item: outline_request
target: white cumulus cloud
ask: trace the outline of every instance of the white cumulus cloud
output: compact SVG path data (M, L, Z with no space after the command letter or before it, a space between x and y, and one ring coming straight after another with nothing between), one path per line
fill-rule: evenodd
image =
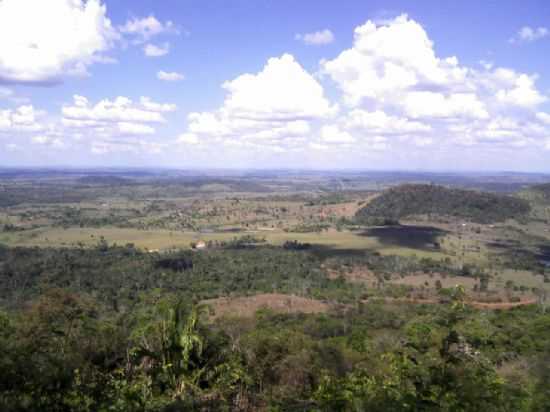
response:
M467 69L460 67L456 57L441 59L435 55L432 42L421 25L403 14L384 25L377 26L372 20L355 29L353 47L343 51L337 58L322 62L322 70L333 79L343 92L348 104L356 106L366 99L381 99L396 98L401 93L410 89L421 87L438 88L460 85L464 86Z
M13 109L0 110L0 132L35 132L44 129L44 125L38 119L44 115L41 111L37 111L32 105L23 105Z
M322 127L320 131L321 141L325 143L352 143L356 140L351 134L345 131L339 130L338 126L332 125L327 125Z
M431 126L417 121L413 121L406 118L386 114L383 110L378 110L370 112L362 109L353 109L348 115L344 122L347 129L353 129L371 132L377 134L401 134L410 133L427 132L432 130Z
M375 135L400 134L399 142L421 146L439 144L441 148L454 142L471 145L489 143L519 147L539 145L545 134L543 123L544 114L536 115L536 109L549 98L536 87L537 75L524 73L484 62L480 68L471 68L460 64L457 56L441 57L436 54L433 42L422 25L405 15L382 22L369 21L355 29L353 45L339 54L335 59L321 61L321 72L333 81L342 93L342 101L350 110L341 112L338 124L357 138L368 139ZM523 127L511 131L508 124L493 122L497 119L510 118Z
M141 104L137 104L127 97L119 96L113 100L105 99L100 101L94 105L90 104L86 97L75 95L73 98L73 105L63 105L62 110L63 117L70 120L85 121L117 122L126 122L161 123L166 121L158 110L159 106L147 98L142 98Z
M106 7L101 0L50 0L46 1L26 0L1 0L0 5L0 81L19 83L44 83L57 82L65 75L82 75L87 73L87 67L93 63L109 61L104 54L113 47L119 36L106 14Z
M178 34L179 32L172 21L160 22L154 15L150 15L143 18L133 18L129 20L122 26L118 29L124 34L134 36L134 42L145 42L156 36L163 34Z
M74 95L72 103L62 106L62 115L61 126L69 135L76 131L81 141L83 137L93 141L92 146L92 152L98 153L103 150L110 151L124 151L133 145L137 145L137 151L148 150L160 150L160 146L154 149L152 145L156 142L151 140L146 144L141 140L135 140L141 136L156 136L156 129L152 125L166 123L165 113L174 112L177 108L176 104L156 102L149 97L142 96L137 103L124 96L120 96L113 99L103 99L93 105L85 96Z
M179 142L203 147L214 147L222 145L232 150L246 150L252 153L259 151L268 151L272 153L284 153L302 145L306 137L312 132L311 123L332 117L337 111L337 106L331 104L324 94L323 86L310 74L288 53L283 56L269 59L263 69L255 74L244 74L224 83L222 87L227 93L223 105L217 111L189 113L188 118L188 130L180 136Z
M237 118L260 120L289 120L314 118L327 116L336 110L325 97L323 88L289 53L277 58L270 58L262 71L256 74L244 74L231 81L225 82L222 87L228 92L223 108Z

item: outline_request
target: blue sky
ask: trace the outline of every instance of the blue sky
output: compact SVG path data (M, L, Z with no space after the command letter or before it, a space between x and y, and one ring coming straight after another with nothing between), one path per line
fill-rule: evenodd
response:
M550 171L550 3L546 1L471 1L451 2L373 1L159 0L1 0L0 5L0 164L8 166L151 166L186 168L326 168Z

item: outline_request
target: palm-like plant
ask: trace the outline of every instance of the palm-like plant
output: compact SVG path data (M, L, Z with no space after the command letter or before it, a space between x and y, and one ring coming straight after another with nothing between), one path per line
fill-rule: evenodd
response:
M158 349L153 349L150 344L141 347L133 353L142 361L142 365L152 365L156 373L156 378L161 386L168 386L173 393L173 397L181 397L186 393L195 393L200 391L199 383L205 371L204 361L202 357L205 341L200 331L200 317L203 311L203 306L194 306L187 312L184 302L179 302L170 308L163 318L152 330L157 335Z
M204 339L201 335L199 329L200 316L204 308L198 305L194 306L185 319L184 312L181 304L177 304L172 313L172 331L168 345L171 361L172 378L175 389L175 396L180 396L187 391L197 392L200 391L199 384L200 379L204 373L205 369L201 361L204 345Z

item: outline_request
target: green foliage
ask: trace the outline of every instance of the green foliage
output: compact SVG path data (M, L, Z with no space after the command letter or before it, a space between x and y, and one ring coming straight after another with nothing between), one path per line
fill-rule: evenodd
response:
M0 249L0 273L2 305L6 310L0 314L0 411L76 411L265 410L352 411L375 410L410 411L545 411L549 403L547 363L550 344L550 316L531 306L506 311L484 312L466 307L463 288L441 289L449 303L444 305L417 306L362 299L366 289L340 279L329 279L320 267L324 261L312 250L287 250L280 248L217 249L199 252L143 253L130 246L118 247L100 241L94 249ZM233 317L209 321L206 309L196 303L205 297L275 290L290 293L302 293L345 303L337 310L321 314L284 314L263 310L253 319ZM367 255L333 259L331 265L350 265L367 262L377 271L438 267L446 262ZM501 375L499 367L525 359L527 368L520 376Z
M451 189L434 185L419 185L407 184L390 189L378 196L357 212L356 220L361 223L367 224L375 219L381 220L395 221L413 215L428 215L449 216L473 221L479 223L490 223L503 221L511 218L522 219L530 210L529 203L522 199L490 193L459 189Z
M546 184L535 185L529 188L532 191L536 193L542 197L546 202L550 201L550 183L544 183Z
M545 411L549 400L547 388L550 318L533 309L527 308L505 312L483 313L464 308L460 289L453 292L454 305L439 308L384 306L372 303L340 313L314 315L296 314L285 315L264 311L255 319L222 320L208 325L202 307L156 290L142 296L133 313L112 318L99 316L94 298L57 289L47 292L27 309L16 314L0 313L0 330L0 409L14 411L44 410L79 411L238 410L264 410L358 411L369 410L415 411L499 411ZM522 384L499 375L496 368L505 352L519 356L534 356L534 367L522 378ZM519 330L528 335L531 345L513 343Z
M321 267L322 260L311 250L290 250L272 247L253 247L230 249L215 249L201 252L183 251L162 254L141 252L130 245L124 247L108 245L104 240L100 240L95 249L17 248L0 249L0 297L2 306L18 307L39 295L42 290L54 287L63 287L78 293L88 293L96 296L102 304L102 310L111 310L123 313L129 311L138 301L140 294L157 287L167 293L177 293L188 300L212 298L234 294L240 295L277 292L292 293L296 291L314 297L349 302L361 288L334 280L329 279Z

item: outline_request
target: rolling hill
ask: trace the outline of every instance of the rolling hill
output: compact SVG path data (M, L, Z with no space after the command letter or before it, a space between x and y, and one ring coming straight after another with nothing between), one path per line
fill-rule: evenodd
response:
M400 219L415 215L434 215L455 217L479 223L489 223L500 222L510 218L520 218L526 215L530 210L529 202L519 198L491 193L460 189L452 189L441 186L424 184L406 184L387 190L377 197L356 213L356 220L363 224L369 224L375 221L395 222Z

